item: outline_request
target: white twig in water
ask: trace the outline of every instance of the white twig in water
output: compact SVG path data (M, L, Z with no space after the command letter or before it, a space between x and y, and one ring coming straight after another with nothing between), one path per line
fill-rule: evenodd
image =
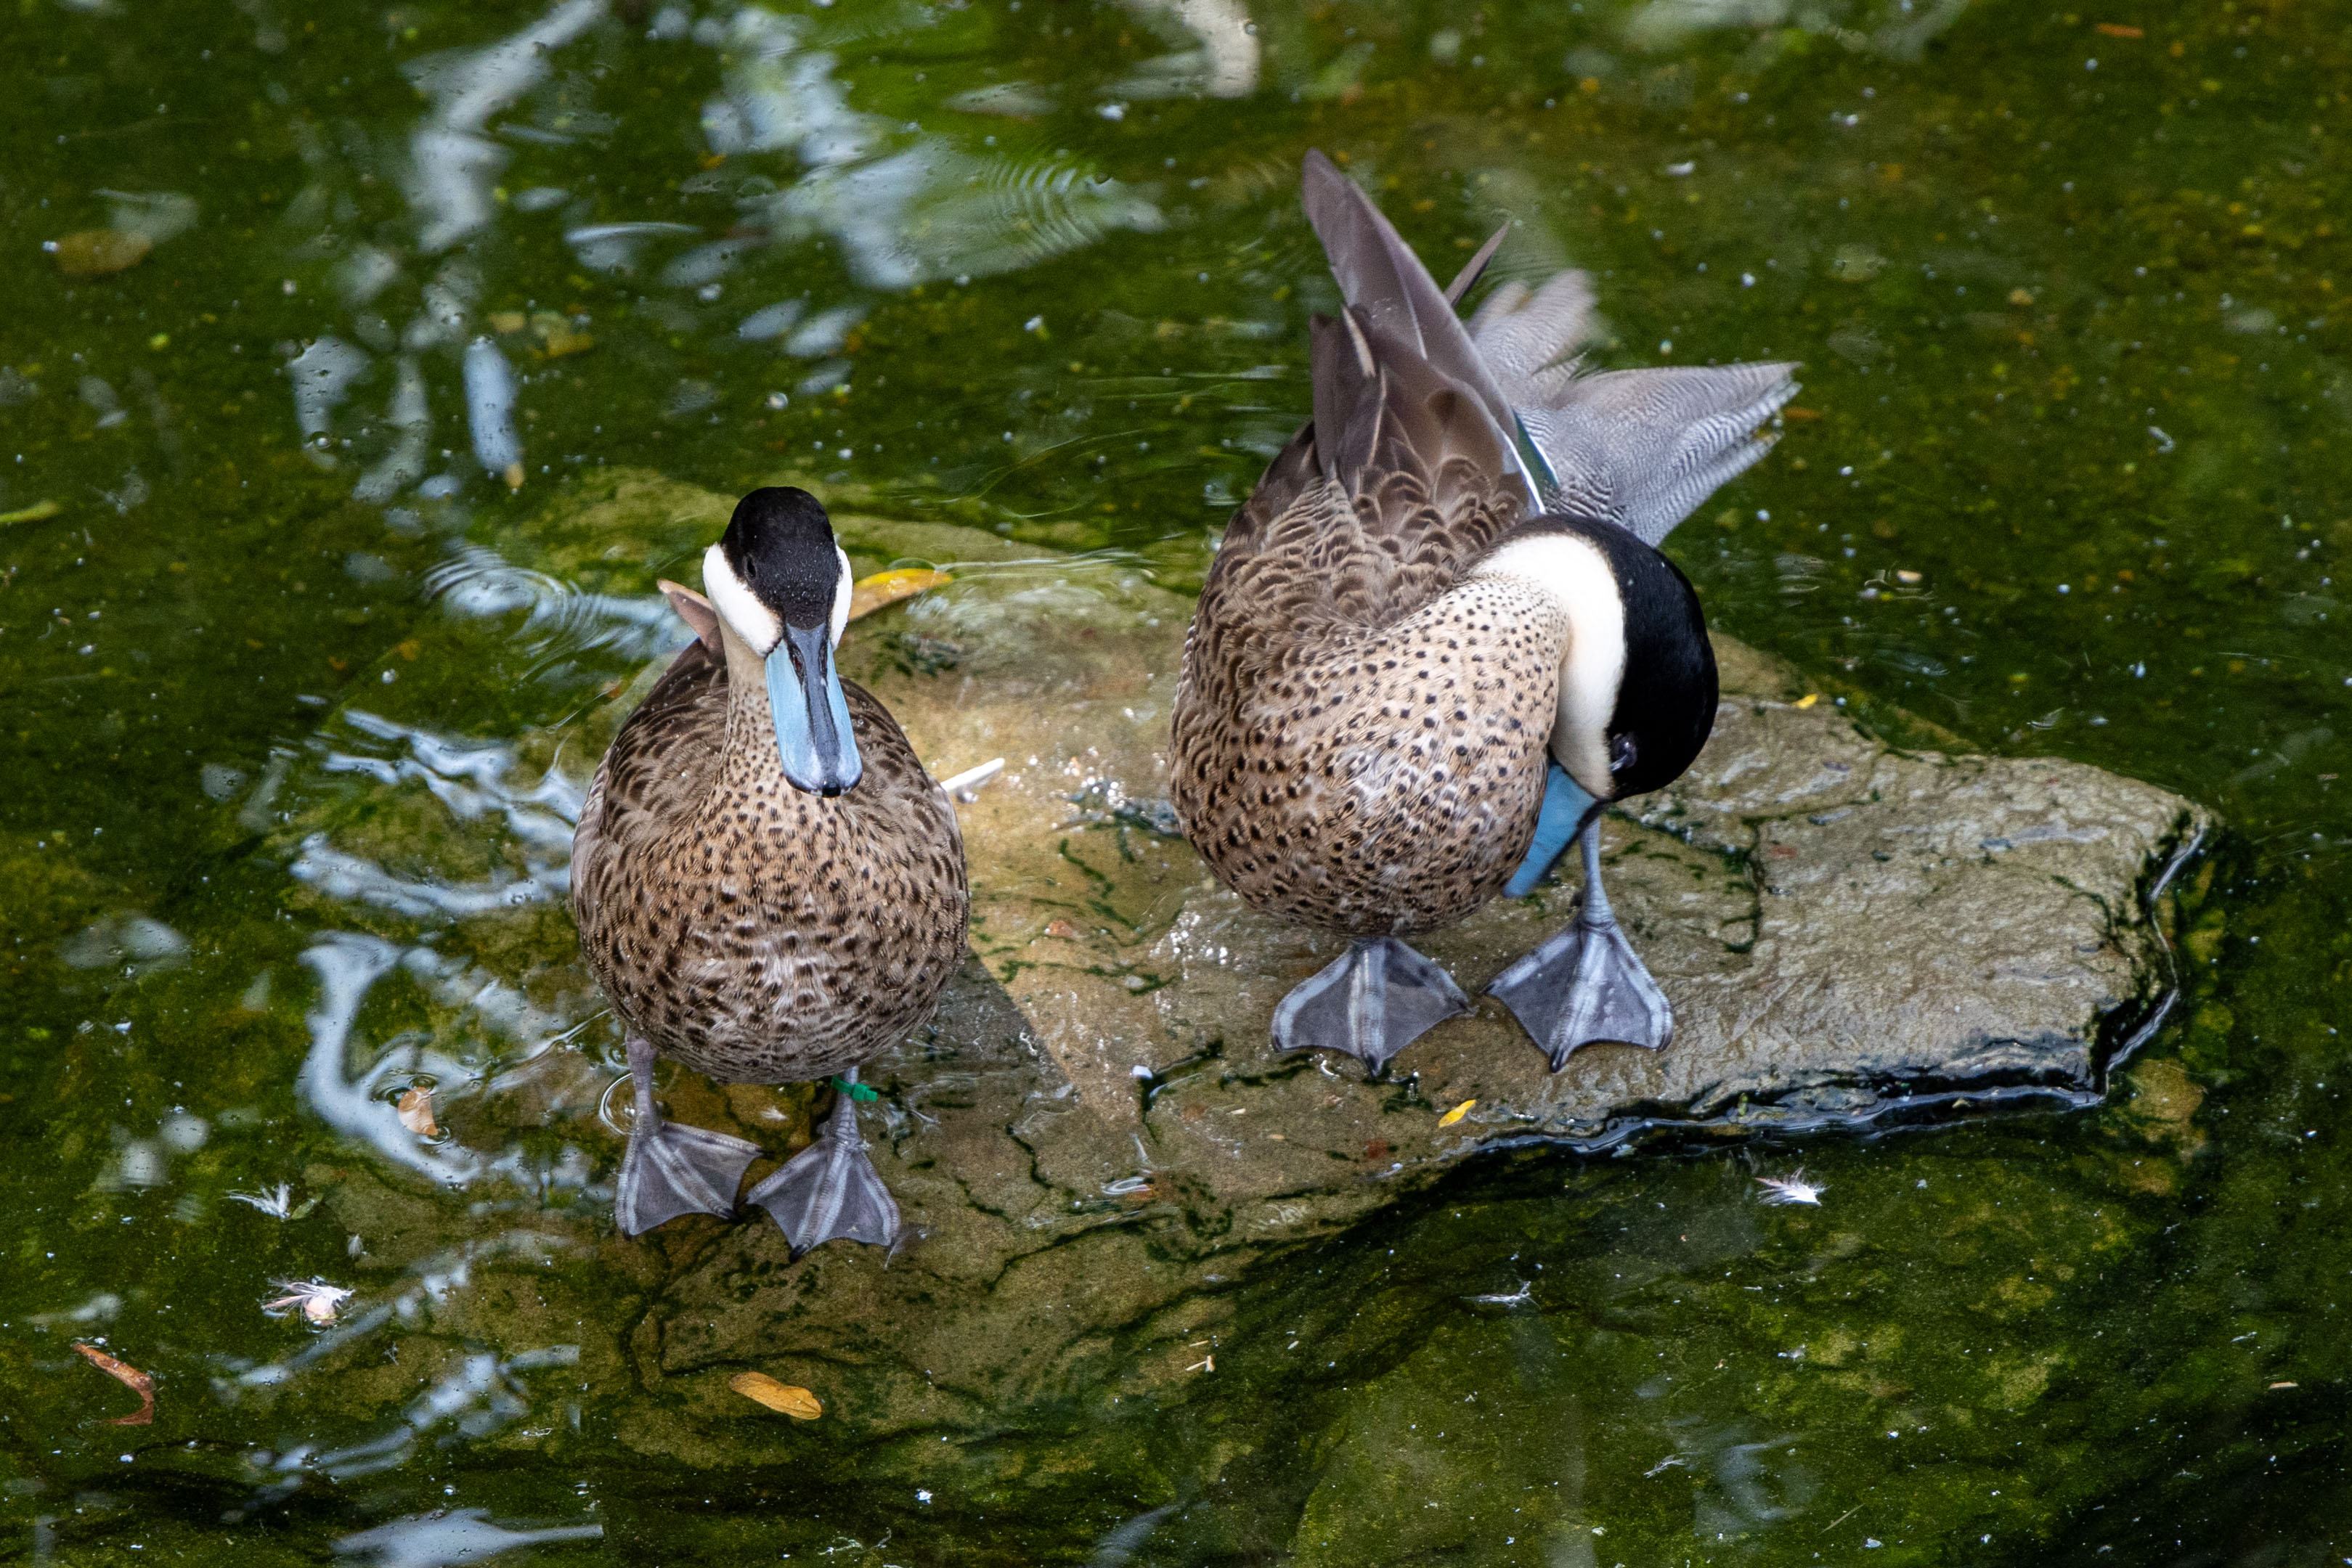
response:
M1769 1206L1820 1205L1821 1196L1827 1187L1808 1181L1801 1166L1783 1176L1758 1176L1755 1180L1766 1189L1759 1201Z
M1685 1465L1685 1459L1678 1455L1670 1455L1643 1473L1644 1479L1653 1478L1669 1469Z
M960 773L941 781L940 788L953 800L968 803L972 800L978 788L992 780L1004 770L1005 759L999 758Z
M298 1310L314 1325L324 1326L332 1324L336 1320L342 1302L353 1296L352 1290L333 1285L315 1279L307 1281L278 1280L272 1281L273 1288L288 1292L282 1297L262 1303L262 1311L273 1316L282 1316Z
M1474 1302L1505 1306L1523 1304L1532 1301L1531 1281L1521 1281L1515 1291L1508 1293L1495 1293L1476 1295L1467 1298Z

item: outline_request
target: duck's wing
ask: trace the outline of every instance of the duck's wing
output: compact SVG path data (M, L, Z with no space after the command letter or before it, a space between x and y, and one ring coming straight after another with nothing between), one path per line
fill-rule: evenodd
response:
M1318 152L1308 153L1304 174L1305 206L1349 305L1475 394L1506 438L1507 471L1528 474L1532 494L1544 507L1620 523L1654 546L1716 489L1763 456L1774 438L1758 431L1797 391L1789 362L1657 368L1579 376L1575 358L1591 330L1593 294L1582 272L1564 271L1535 291L1511 282L1496 290L1465 328L1453 308L1475 283L1507 231L1498 232L1444 292L1364 193Z
M1307 486L1320 481L1321 474L1315 444L1316 423L1311 420L1301 427L1271 464L1253 493L1228 525L1223 549L1247 548L1265 528L1297 500ZM1444 293L1446 304L1454 306L1476 283L1508 233L1508 225L1497 230L1464 267Z
M623 724L596 772L575 833L572 868L573 906L583 925L593 924L603 879L597 874L613 847L656 834L691 813L706 796L724 747L728 703L725 661L698 639L687 644L654 687Z
M1269 669L1297 650L1324 646L1328 636L1387 626L1412 613L1457 581L1462 569L1522 517L1525 486L1506 466L1509 446L1478 396L1400 338L1353 310L1340 319L1316 319L1313 345L1315 414L1310 425L1279 455L1221 545L1194 619L1188 669L1251 684L1250 671Z
M960 891L964 885L965 871L960 827L953 807L941 787L928 772L898 723L882 701L854 681L843 680L843 692L866 770L859 789L846 798L854 807L874 812L876 832L939 856L945 870L932 879Z
M1303 205L1323 247L1349 310L1410 357L1420 359L1474 395L1504 439L1502 471L1527 483L1519 455L1512 450L1512 411L1508 398L1455 312L1453 302L1370 199L1319 152L1309 152L1303 163ZM1492 256L1494 241L1482 255Z
M1469 322L1468 332L1535 451L1538 477L1548 508L1619 523L1654 547L1716 489L1762 457L1776 439L1761 428L1798 391L1791 362L1744 363L1716 367L1668 367L1580 375L1576 359L1591 329L1593 295L1586 275L1569 270L1533 291L1513 281L1496 288Z

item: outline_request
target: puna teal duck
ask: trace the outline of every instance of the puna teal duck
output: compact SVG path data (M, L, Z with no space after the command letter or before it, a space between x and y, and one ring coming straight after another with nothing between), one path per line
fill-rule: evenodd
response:
M1291 991L1273 1019L1277 1046L1354 1053L1376 1071L1422 1032L1469 1006L1450 976L1402 939L1459 919L1495 895L1531 891L1572 841L1582 843L1586 896L1574 924L1502 972L1491 986L1560 1068L1580 1044L1601 1039L1663 1048L1672 1035L1672 1009L1612 916L1601 880L1597 817L1603 806L1667 784L1692 762L1710 731L1717 701L1715 667L1696 593L1656 547L1680 519L1769 447L1761 426L1796 391L1782 363L1580 373L1573 356L1589 326L1592 294L1582 274L1563 272L1536 290L1503 284L1465 325L1454 311L1502 238L1498 234L1444 292L1364 194L1318 152L1305 163L1305 206L1343 291L1345 310L1312 326L1313 418L1276 457L1227 530L1192 620L1173 718L1173 805L1213 872L1255 908L1355 938L1348 953Z
M856 1117L858 1065L923 1022L964 954L968 894L961 837L951 807L884 706L834 666L852 591L848 566L821 504L801 489L765 488L745 497L703 562L708 598L673 583L661 586L697 636L625 723L597 770L574 838L573 904L586 956L626 1027L636 1112L615 1195L620 1227L633 1236L686 1212L733 1213L738 1185L760 1148L736 1137L667 1121L653 1097L652 1064L661 1055L723 1082L776 1083L841 1076L845 1091L818 1140L746 1196L772 1213L797 1253L839 1237L887 1246L898 1233L898 1207L866 1156Z

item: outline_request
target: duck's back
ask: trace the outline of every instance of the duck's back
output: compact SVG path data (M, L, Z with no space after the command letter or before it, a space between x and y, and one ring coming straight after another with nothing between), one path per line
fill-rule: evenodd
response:
M572 894L585 954L627 1024L665 1053L721 1081L776 1082L817 1078L852 1067L924 1021L964 953L968 898L961 837L950 806L886 708L857 685L843 685L865 773L856 787L831 800L793 788L777 764L764 699L733 704L724 661L692 643L622 727L592 785L575 841Z

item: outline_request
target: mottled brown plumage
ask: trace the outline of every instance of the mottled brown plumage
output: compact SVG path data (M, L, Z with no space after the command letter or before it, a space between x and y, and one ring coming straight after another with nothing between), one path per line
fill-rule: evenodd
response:
M923 1022L964 953L968 894L960 833L950 805L883 705L857 685L843 683L865 775L852 789L831 799L793 787L782 775L759 665L739 646L723 661L699 642L690 644L621 729L592 784L575 841L573 903L588 960L625 1022L661 1052L719 1081L769 1083L815 1079L851 1069Z
M1465 389L1376 326L1318 323L1316 420L1279 455L1225 535L1192 621L1173 719L1173 804L1193 842L1223 881L1257 909L1355 936L1412 935L1459 918L1498 892L1528 851L1543 791L1567 621L1554 599L1511 577L1465 578L1465 570L1520 519L1526 489L1508 470L1493 423Z
M1571 839L1582 843L1587 887L1578 919L1490 983L1559 1066L1591 1039L1661 1047L1672 1037L1672 1009L1616 924L1601 884L1597 818L1601 806L1667 783L1697 756L1716 712L1716 672L1696 591L1655 547L1679 519L1770 445L1756 430L1795 391L1784 365L1672 368L1585 376L1576 361L1592 304L1588 279L1565 272L1535 291L1506 284L1465 327L1454 310L1501 239L1498 235L1444 292L1367 196L1318 152L1306 157L1302 201L1346 299L1340 317L1314 322L1312 421L1282 450L1229 527L1193 617L1173 714L1172 802L1192 842L1219 877L1256 909L1353 936L1349 952L1296 986L1276 1008L1271 1030L1279 1049L1342 1051L1378 1070L1422 1033L1470 1006L1449 975L1401 939L1463 917L1496 894L1531 891Z

